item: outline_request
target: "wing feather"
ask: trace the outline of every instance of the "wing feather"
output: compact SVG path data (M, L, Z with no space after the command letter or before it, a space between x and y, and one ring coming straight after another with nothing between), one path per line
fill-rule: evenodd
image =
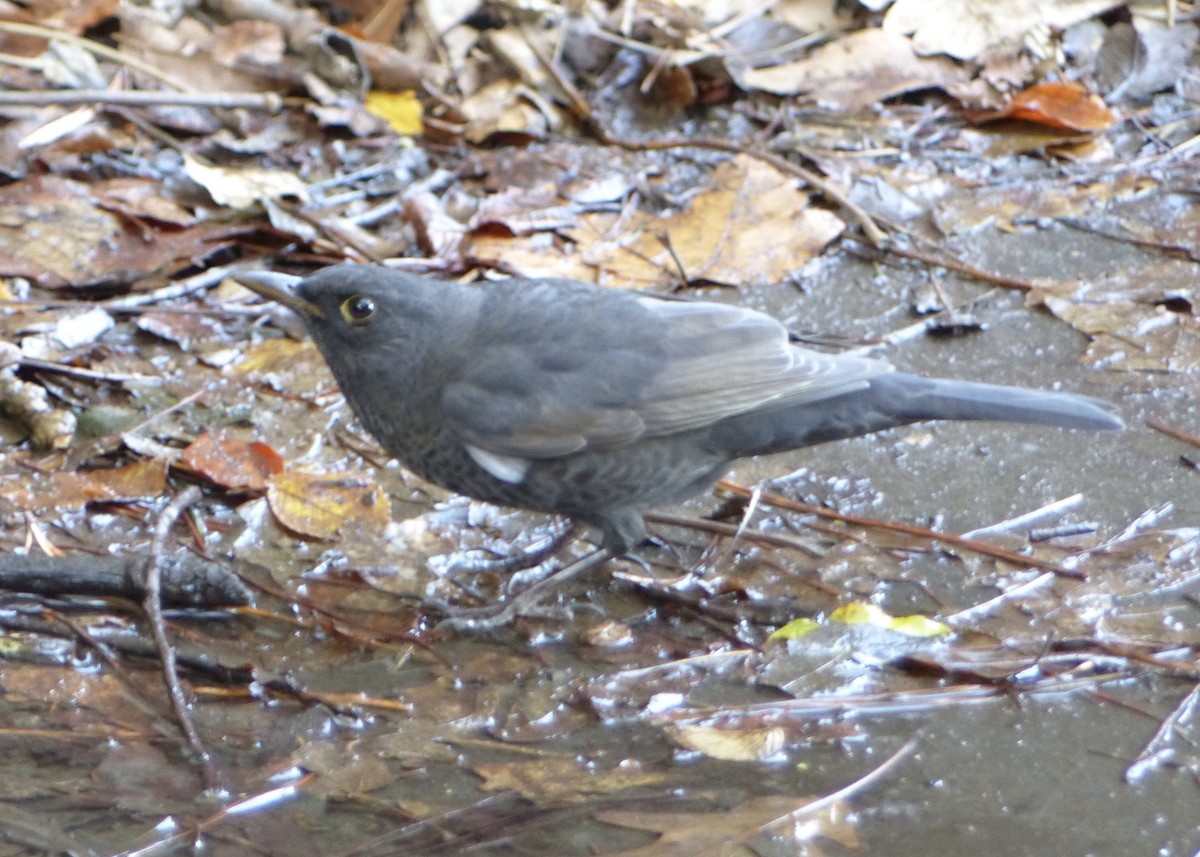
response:
M616 448L646 437L661 437L704 427L760 407L813 402L866 387L870 379L892 369L885 361L826 354L793 345L784 326L761 312L717 303L668 300L553 281L525 282L524 291L507 294L482 316L476 342L498 344L481 350L479 358L462 378L447 385L443 405L472 448L512 479L518 470L499 468L487 455L518 459L555 458L588 449ZM532 331L521 314L520 302L547 298L570 299L572 311L547 318L546 324ZM525 324L521 331L507 331L506 324ZM578 327L594 318L600 320L585 330Z

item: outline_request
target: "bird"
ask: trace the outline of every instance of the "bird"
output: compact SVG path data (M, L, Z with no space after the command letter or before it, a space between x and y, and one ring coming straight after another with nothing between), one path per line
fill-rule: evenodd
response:
M781 452L930 420L999 421L1095 430L1119 430L1124 424L1107 401L1081 395L903 373L881 358L820 352L798 344L785 326L770 315L733 304L658 296L566 279L513 277L475 285L431 278L375 265L345 263L324 268L304 278L259 270L237 275L248 288L293 310L302 318L356 416L386 450L412 472L451 491L495 504L567 516L599 529L608 556L626 555L646 539L643 512L704 492L738 459Z

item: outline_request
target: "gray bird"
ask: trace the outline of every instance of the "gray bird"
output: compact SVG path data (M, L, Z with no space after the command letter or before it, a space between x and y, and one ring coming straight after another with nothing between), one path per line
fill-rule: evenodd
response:
M379 267L347 264L326 268L305 279L263 273L238 275L248 287L291 308L302 317L355 413L388 452L421 477L456 492L498 504L569 516L600 528L605 550L619 556L645 539L642 511L681 500L709 487L736 458L774 453L926 420L994 420L1088 429L1119 429L1123 424L1108 403L1091 397L903 374L883 360L821 353L797 346L780 323L761 312L717 303L667 299L561 279L506 279L478 286L429 279Z

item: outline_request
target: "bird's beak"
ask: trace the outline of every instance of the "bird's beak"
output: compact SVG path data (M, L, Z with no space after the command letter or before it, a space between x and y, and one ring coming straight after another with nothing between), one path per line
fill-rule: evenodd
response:
M302 278L274 272L255 271L235 274L234 279L262 297L275 301L291 309L302 317L324 318L325 314L321 307L296 295L293 290Z

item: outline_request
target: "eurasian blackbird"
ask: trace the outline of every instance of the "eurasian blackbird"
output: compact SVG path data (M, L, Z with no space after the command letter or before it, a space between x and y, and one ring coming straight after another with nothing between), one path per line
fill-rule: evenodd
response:
M353 410L389 453L422 477L458 493L499 504L569 516L598 527L611 554L622 555L645 538L642 510L680 500L707 488L737 458L779 452L925 420L996 420L1088 429L1119 429L1123 425L1108 403L1090 397L899 373L885 360L821 353L794 344L784 326L762 312L718 303L668 299L562 279L505 279L478 286L436 280L380 267L347 264L326 268L303 280L278 274L238 275L250 288L291 308L303 318Z

